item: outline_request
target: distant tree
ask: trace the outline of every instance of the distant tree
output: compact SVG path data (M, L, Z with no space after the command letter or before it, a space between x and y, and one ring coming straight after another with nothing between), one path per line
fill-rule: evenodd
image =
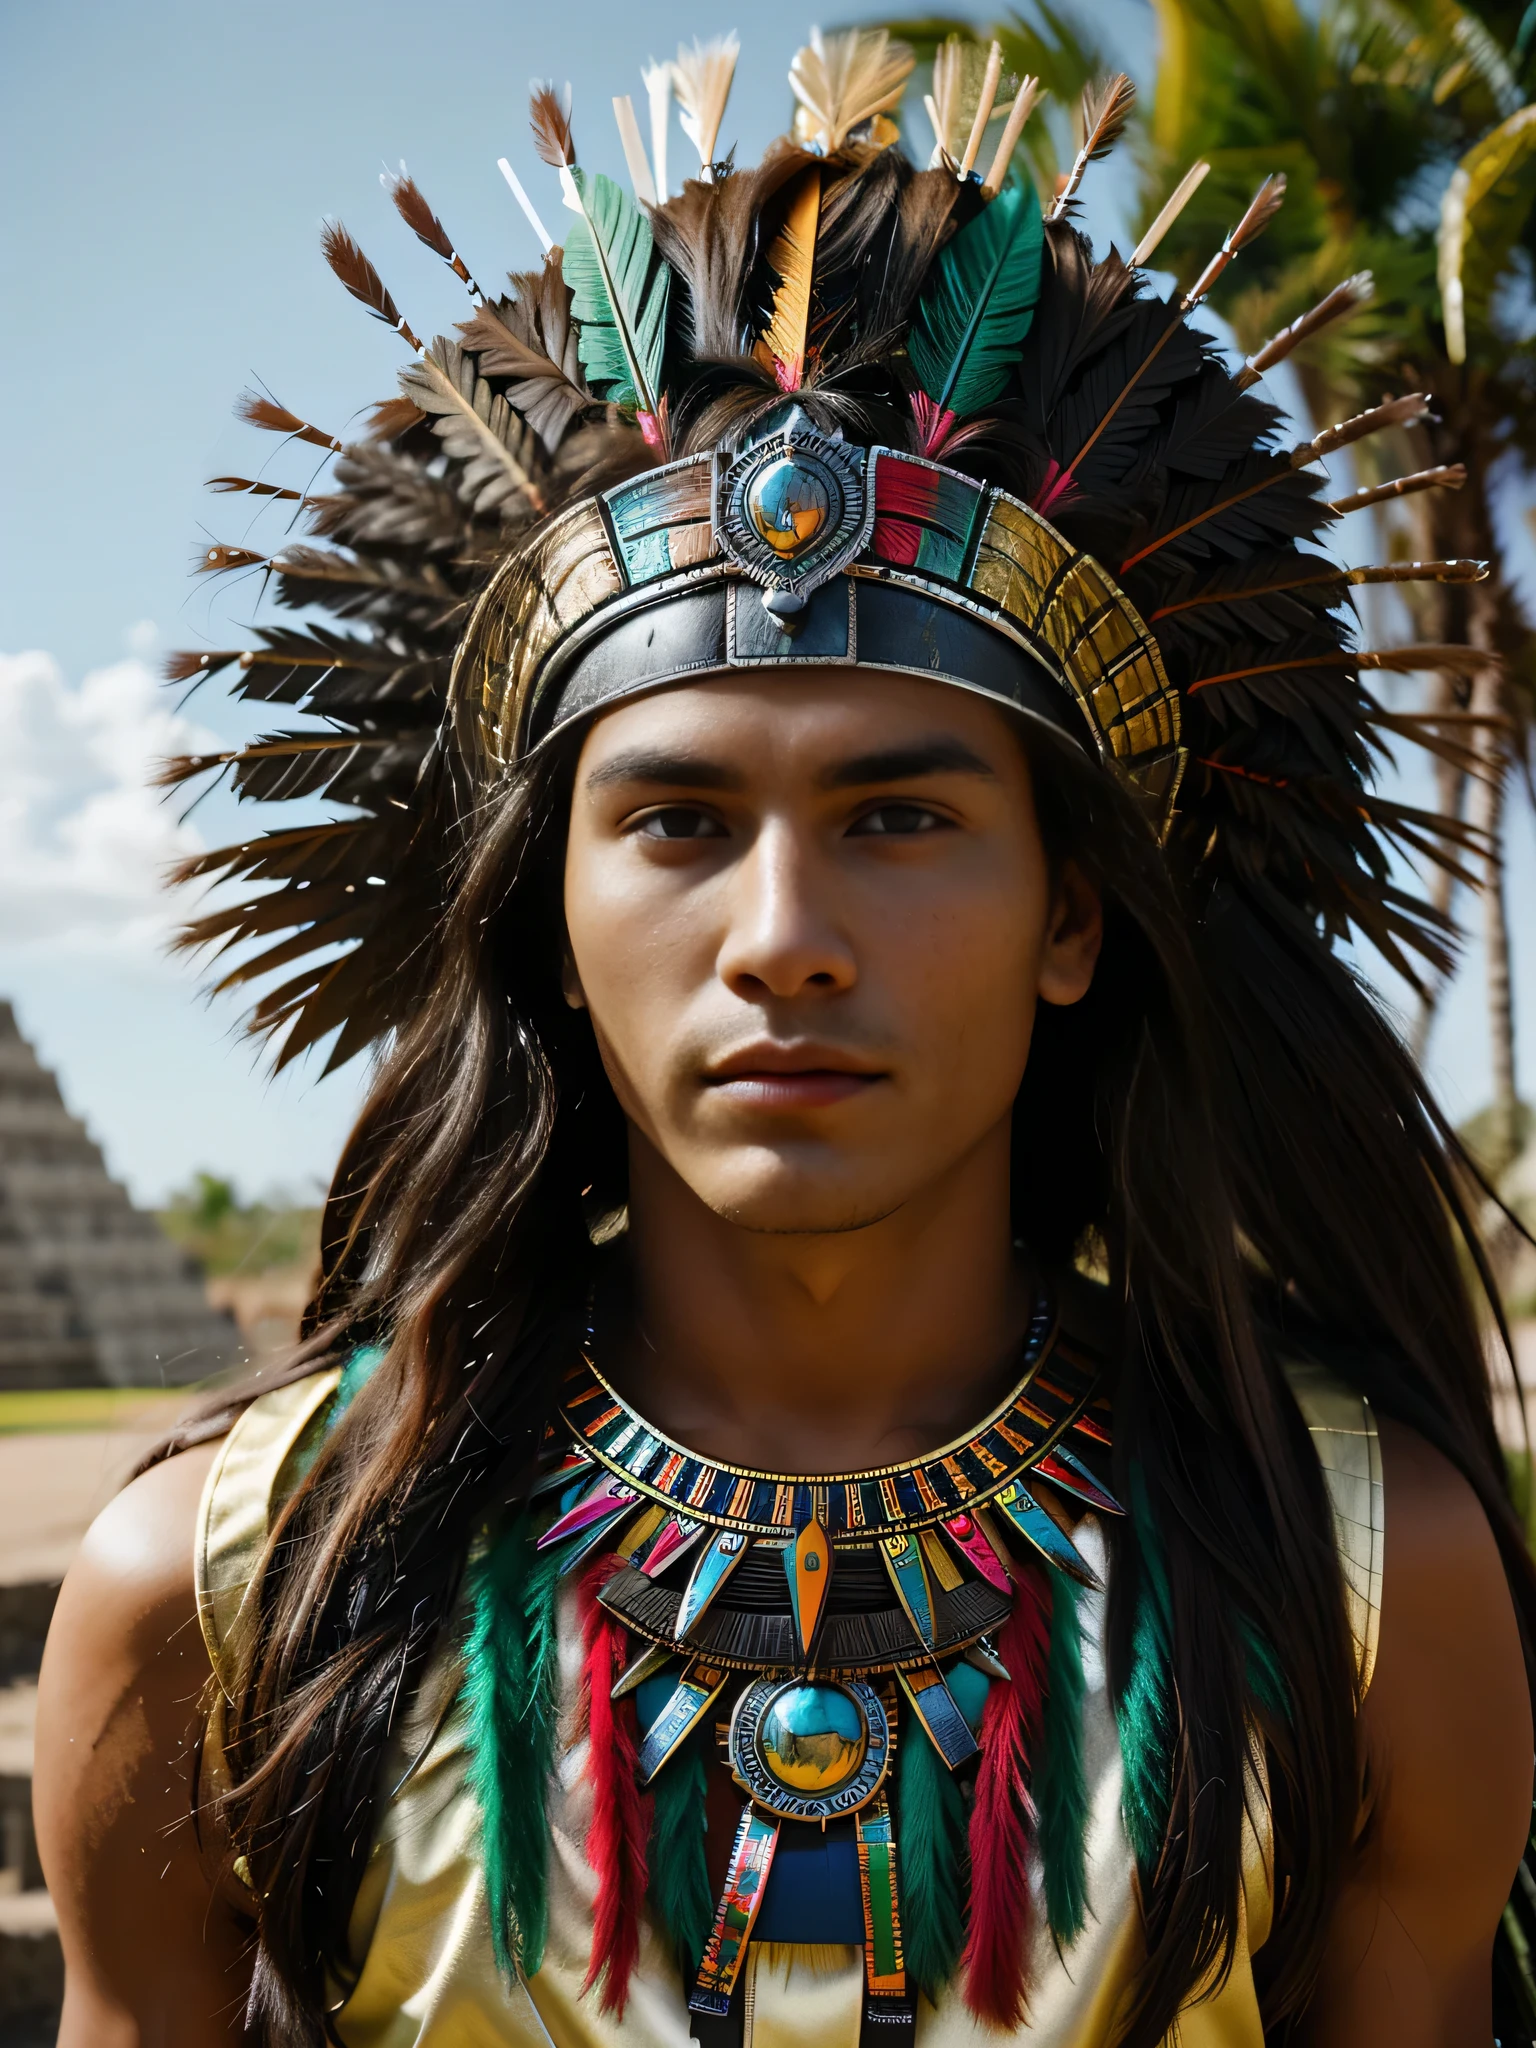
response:
M312 1267L318 1256L320 1208L278 1193L269 1199L241 1203L234 1182L201 1170L159 1213L160 1225L171 1238L195 1256L209 1275L239 1273L250 1275L289 1265Z
M238 1208L236 1190L231 1182L199 1170L194 1176L190 1197L184 1201L190 1217L199 1229L213 1231Z

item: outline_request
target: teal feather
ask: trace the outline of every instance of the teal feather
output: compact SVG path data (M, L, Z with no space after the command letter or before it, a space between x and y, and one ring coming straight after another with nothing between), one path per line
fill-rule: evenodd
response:
M671 272L655 248L650 222L635 201L610 178L570 171L583 210L568 232L562 259L563 277L572 290L572 312L578 324L578 352L590 386L600 397L656 418L659 412Z
M1171 1794L1176 1716L1171 1654L1172 1626L1171 1599L1161 1538L1153 1517L1141 1467L1131 1466L1131 1517L1138 1544L1141 1586L1132 1639L1131 1674L1117 1710L1124 1771L1122 1806L1127 1828L1139 1864L1145 1871L1155 1863L1167 1825ZM1255 1703L1278 1719L1290 1719L1289 1689L1272 1644L1248 1616L1237 1617L1244 1648L1246 1688Z
M548 1927L548 1830L546 1807L558 1706L556 1591L561 1547L541 1555L535 1551L526 1510L502 1530L471 1574L472 1623L466 1648L463 1690L471 1752L470 1785L480 1807L488 1905L498 1966L507 1974L536 1972L542 1960Z
M1245 1676L1248 1691L1256 1702L1274 1718L1288 1722L1292 1716L1289 1690L1273 1646L1252 1621L1243 1616L1241 1624L1245 1648Z
M1083 1718L1084 1684L1078 1586L1062 1572L1052 1573L1051 1623L1041 1759L1032 1780L1039 1816L1037 1838L1042 1859L1048 1923L1056 1940L1065 1946L1078 1936L1087 1918L1086 1845L1088 1795L1083 1754Z
M360 1346L350 1354L343 1368L332 1405L332 1421L339 1419L385 1357L387 1347L381 1344Z
M697 1970L710 1932L714 1907L705 1854L706 1826L706 1761L702 1741L693 1738L666 1764L653 1784L654 1808L648 1867L650 1875L648 1901L653 1917L676 1951L685 1980L690 1981Z
M958 1968L965 1941L964 1903L967 1893L967 1820L960 1787L916 1722L909 1719L898 1753L897 1818L900 1905L905 1963L914 1983L932 1999Z
M921 299L909 339L909 358L921 390L940 416L967 417L996 400L1004 390L1032 323L1040 289L1044 226L1034 190L1015 180L953 237L940 256Z
M1123 1766L1122 1808L1127 1831L1139 1865L1144 1871L1154 1867L1168 1824L1176 1718L1173 1695L1171 1598L1160 1536L1153 1519L1143 1471L1134 1463L1130 1473L1131 1519L1139 1552L1140 1590L1132 1637L1131 1669L1117 1711Z

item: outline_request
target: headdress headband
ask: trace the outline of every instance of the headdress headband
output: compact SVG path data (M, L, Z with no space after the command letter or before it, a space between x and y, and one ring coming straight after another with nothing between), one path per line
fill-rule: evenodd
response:
M1341 515L1384 495L1460 484L1454 465L1330 501L1321 460L1382 427L1410 435L1428 401L1394 398L1288 451L1277 445L1280 414L1249 389L1262 374L1369 295L1369 278L1349 279L1234 372L1186 320L1276 211L1285 181L1271 177L1189 289L1159 298L1140 269L1200 180L1195 166L1125 262L1113 251L1096 263L1072 219L1081 177L1125 125L1132 89L1116 77L1084 95L1081 149L1047 209L1012 165L1038 85L1004 81L999 51L945 44L926 100L935 146L926 170L900 153L894 116L913 59L881 31L812 37L791 68L796 128L753 170L714 160L737 48L731 37L649 71L651 154L629 101L615 103L634 194L579 167L567 94L535 92L534 137L573 217L561 249L511 167L501 167L547 252L544 267L490 297L409 175L385 180L400 213L473 298L458 339L421 343L362 250L334 226L325 251L347 289L411 348L400 395L376 408L367 437L349 446L263 395L242 402L247 419L335 455L333 487L320 494L235 476L215 487L295 504L322 545L207 547L202 569L269 575L279 603L338 622L263 627L251 648L173 657L180 680L237 665L239 695L310 714L229 753L172 763L171 780L227 769L244 798L330 797L342 813L203 855L182 871L246 884L238 899L197 920L186 941L239 948L224 985L287 970L257 1004L251 1027L282 1036L280 1060L333 1033L332 1065L367 1046L414 1009L456 875L464 794L592 711L681 679L816 662L933 676L985 694L1083 740L1139 798L1183 882L1247 890L1339 937L1360 931L1404 971L1446 959L1447 920L1397 886L1391 848L1453 861L1469 828L1386 801L1368 783L1372 755L1393 735L1466 759L1456 716L1409 716L1380 705L1361 680L1368 670L1460 669L1489 658L1458 646L1360 651L1347 601L1353 583L1481 576L1476 561L1349 569L1309 546ZM670 88L699 154L698 174L672 195L665 149Z
M508 763L578 717L669 683L747 668L839 663L953 681L1086 738L1144 799L1160 830L1170 823L1180 770L1179 707L1150 632L1106 574L1017 498L921 458L887 448L864 450L822 434L797 415L736 457L692 456L584 502L551 523L527 558L511 560L491 583L466 643L472 657L458 687L474 691L487 755Z

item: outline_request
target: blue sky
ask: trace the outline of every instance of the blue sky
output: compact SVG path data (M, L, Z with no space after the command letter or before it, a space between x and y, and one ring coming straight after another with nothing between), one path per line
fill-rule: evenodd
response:
M281 525L201 490L205 477L270 461L274 446L230 417L239 388L259 377L283 403L336 431L392 386L402 348L340 292L318 255L321 217L340 216L371 252L417 331L443 330L465 310L452 278L402 229L378 185L379 168L405 158L482 279L537 260L537 247L494 167L505 153L552 217L558 201L529 141L524 108L530 75L573 78L584 162L623 175L608 103L616 91L640 95L638 64L733 22L700 0L608 0L556 10L391 0L274 0L257 11L171 0L55 1L0 10L0 175L12 197L0 265L7 455L0 503L0 990L135 1195L156 1200L203 1165L251 1190L323 1182L359 1097L360 1067L322 1081L303 1067L269 1083L232 998L202 996L198 968L168 960L163 946L175 914L154 886L165 860L230 833L234 807L215 797L186 821L143 791L147 764L170 748L238 737L254 725L210 692L182 710L153 680L167 648L240 645L255 586L211 589L188 575L193 548L210 537L275 546ZM752 158L787 119L786 65L807 23L777 14L735 20L745 46L724 136ZM1434 1067L1454 1116L1484 1099L1487 1068L1475 947L1436 1038ZM1147 14L1131 0L1093 11L1124 62L1143 71L1151 42ZM1089 225L1112 225L1125 167L1098 170ZM1515 902L1536 888L1536 846L1524 815L1516 836ZM1518 931L1521 1007L1536 1016L1536 945ZM880 8L838 6L838 19L875 18ZM279 480L308 480L291 452Z

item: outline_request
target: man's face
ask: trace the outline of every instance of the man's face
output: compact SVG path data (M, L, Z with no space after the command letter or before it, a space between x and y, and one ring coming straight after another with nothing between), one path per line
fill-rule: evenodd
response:
M1038 831L1027 758L1009 715L962 690L914 679L810 669L672 688L609 712L590 728L576 768L565 875L569 998L588 1007L607 1072L639 1146L649 1146L713 1212L751 1229L778 1232L845 1231L889 1215L1005 1131L1027 1059L1037 999L1071 1003L1086 991L1098 952L1099 906L1071 869L1054 887Z

